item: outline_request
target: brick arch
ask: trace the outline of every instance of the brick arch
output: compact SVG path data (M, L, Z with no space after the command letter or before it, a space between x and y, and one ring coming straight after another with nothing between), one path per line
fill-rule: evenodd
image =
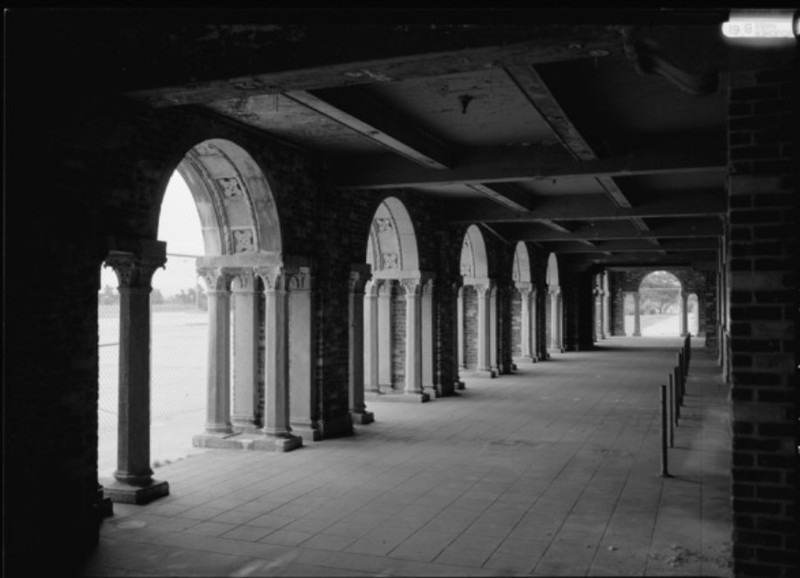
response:
M202 227L206 255L271 252L281 254L282 240L279 216L267 177L253 157L242 147L231 140L215 138L205 140L193 146L185 153L175 169L184 178L195 201ZM166 185L162 186L159 199L163 199Z

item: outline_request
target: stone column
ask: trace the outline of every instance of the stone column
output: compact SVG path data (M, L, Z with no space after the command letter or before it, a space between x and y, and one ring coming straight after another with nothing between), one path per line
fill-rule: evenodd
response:
M538 294L536 289L534 288L531 292L529 300L530 316L530 344L532 355L532 360L538 363L539 357L538 320Z
M598 329L602 322L602 308L600 291L596 286L592 292L592 325L591 336L593 342L598 341L600 338L601 329Z
M419 279L406 279L401 281L401 285L405 289L406 311L406 326L405 367L405 381L404 394L408 396L416 396L422 401L429 401L429 395L423 391L422 374L422 333L421 310L421 296L422 284Z
M531 309L530 304L531 292L531 288L523 285L517 285L517 289L520 295L521 301L521 357L526 360L533 360L531 338Z
M601 275L602 307L602 314L601 337L602 339L606 339L611 335L610 322L610 293L608 285L608 274L604 271Z
M371 392L380 393L379 378L379 347L378 304L378 289L381 282L377 280L371 280L366 283L364 301L364 334L363 338L364 348L364 373L366 390Z
M226 272L219 268L210 268L199 271L206 281L207 288L209 323L208 328L207 385L207 400L205 434L217 437L227 437L232 433L230 404L230 302L229 277Z
M634 336L641 336L640 303L640 294L637 290L637 292L633 292L634 304Z
M157 268L163 266L166 261L165 244L160 243L143 248L141 254L118 251L112 251L104 264L113 268L118 278L120 299L118 458L113 482L104 484L105 495L114 502L144 504L169 494L168 482L154 480L150 462L150 299L152 276Z
M464 297L463 299L464 286L458 288L457 293L457 324L458 322L457 333L458 346L457 355L457 367L460 369L466 369L465 337L464 314Z
M500 375L500 369L498 361L498 289L497 285L493 283L489 290L489 349L490 365L492 377Z
M367 411L364 396L365 383L364 379L366 362L365 349L367 328L365 323L366 319L365 306L365 287L370 275L368 268L364 270L351 270L349 281L349 369L350 411L353 422L364 425L374 422L374 414ZM369 304L373 303L377 304L376 300L369 300ZM371 355L371 351L367 352Z
M259 345L258 308L258 294L256 290L256 277L252 270L244 270L236 273L231 282L234 314L233 351L233 426L235 431L251 433L256 432L259 426L257 413L258 399L258 349Z
M549 295L551 306L551 342L549 345L550 350L561 350L561 321L559 301L560 288L557 286L549 287Z
M464 390L465 384L460 378L460 370L465 369L464 332L464 313L463 294L464 286L454 282L451 286L452 291L450 304L451 308L455 302L456 312L455 318L457 323L456 332L456 339L453 340L453 386L454 390Z
M289 392L290 431L299 436L306 442L318 441L321 437L319 423L317 391L315 385L314 369L316 365L313 300L311 270L307 266L284 270L288 286L288 304Z
M257 273L263 281L265 297L265 414L263 431L265 438L256 440L255 445L257 449L280 451L289 451L302 446L302 438L291 434L289 409L289 370L287 296L287 279L280 267L258 268Z
M685 337L688 333L688 302L689 292L681 291L681 308L680 331L680 335Z
M392 286L395 281L386 279L382 281L378 287L378 382L380 386L385 386L390 392L393 386L392 381L392 317L391 313L392 297Z
M478 313L478 354L477 371L484 372L489 376L494 377L491 365L492 361L491 352L492 347L491 330L491 289L492 291L491 281L486 283L474 285L477 295Z
M433 279L422 280L421 295L421 313L422 335L422 384L424 389L430 389L434 397L438 397L440 393L437 389L434 379L434 361L435 357L434 344L434 325L435 321L434 314L433 287Z

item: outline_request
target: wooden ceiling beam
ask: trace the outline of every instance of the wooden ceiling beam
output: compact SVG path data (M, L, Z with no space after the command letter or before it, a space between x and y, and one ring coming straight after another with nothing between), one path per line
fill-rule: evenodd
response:
M553 145L490 147L474 149L465 153L453 169L431 171L398 158L372 158L368 163L361 159L350 167L339 162L340 168L333 177L337 188L364 188L375 189L512 182L531 180L589 178L677 173L721 172L727 168L724 152L717 147L703 147L701 143L686 143L686 146L677 146L667 149L643 149L628 155L590 161L578 161L563 151L562 147Z
M605 197L595 194L574 195L544 198L534 210L523 213L502 208L495 205L472 203L468 204L454 203L452 211L448 211L449 219L452 223L485 222L530 223L539 221L580 220L594 221L639 218L676 217L706 217L726 214L728 209L724 190L703 191L675 193L663 198L655 198L629 210L612 206Z
M709 238L720 237L723 233L723 224L718 218L705 219L698 223L683 223L650 227L648 231L635 230L623 222L613 221L601 221L572 231L562 232L553 230L549 225L529 224L498 224L494 227L506 237L524 241L531 241L552 242L585 240L594 241L636 239Z
M283 93L285 97L307 108L355 131L420 165L436 169L445 169L453 166L456 155L446 144L418 127L358 88L337 88L314 91L295 91Z
M578 246L566 247L549 244L545 245L552 251L560 254L593 253L649 253L654 252L661 253L707 251L719 249L719 239L695 239L693 240L675 240L659 246L648 245L639 240L615 241L606 241L592 247L588 246Z
M467 185L470 189L514 211L525 213L529 212L533 207L531 195L521 190L512 183L497 183L493 185L473 184Z

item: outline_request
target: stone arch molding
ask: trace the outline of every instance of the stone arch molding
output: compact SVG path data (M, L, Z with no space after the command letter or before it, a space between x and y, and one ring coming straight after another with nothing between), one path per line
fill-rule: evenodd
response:
M472 284L478 284L480 280L485 280L489 278L488 265L488 259L485 242L482 233L476 225L472 225L466 230L462 247L460 265L460 271L465 285Z
M388 197L381 202L373 217L369 232L367 252L367 262L370 266L374 278L406 278L419 276L419 260L416 236L412 220L407 210L401 201L393 197Z
M252 156L240 146L231 141L223 139L208 139L192 147L178 165L177 170L186 182L196 203L201 223L206 256L270 254L280 255L282 250L280 223L274 199L266 176Z
M515 251L513 264L512 277L514 283L518 286L527 284L528 286L532 283L531 262L529 253L526 245L522 242L518 242Z

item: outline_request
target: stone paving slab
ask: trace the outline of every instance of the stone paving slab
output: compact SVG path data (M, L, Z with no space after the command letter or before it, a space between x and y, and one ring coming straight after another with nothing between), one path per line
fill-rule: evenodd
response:
M171 495L146 506L114 505L115 515L104 522L99 547L86 565L85 576L115 575L343 576L676 575L730 576L731 513L729 495L730 447L727 394L714 359L696 343L682 416L669 457L672 478L659 478L659 385L668 379L680 339L610 338L594 351L553 355L553 362L520 363L517 372L496 379L469 378L457 397L438 398L424 405L369 401L376 423L358 426L354 437L325 441L285 454L212 449L157 469L157 477L170 481Z

